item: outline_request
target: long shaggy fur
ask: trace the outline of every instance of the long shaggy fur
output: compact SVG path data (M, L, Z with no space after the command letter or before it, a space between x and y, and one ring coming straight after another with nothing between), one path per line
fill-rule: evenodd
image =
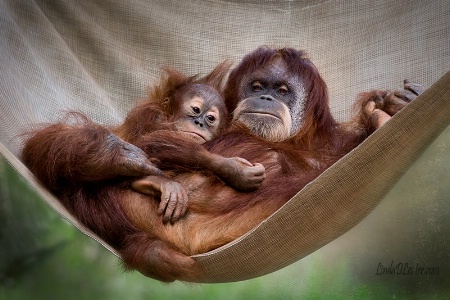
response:
M254 135L241 124L233 124L226 133L202 146L182 139L164 130L170 129L170 117L177 108L166 104L181 86L198 82L207 82L219 88L226 65L219 65L217 72L203 78L187 77L172 70L167 70L167 78L150 92L150 97L156 101L144 101L131 111L124 124L113 130L118 136L144 150L170 176L184 186L189 195L189 210L185 217L173 224L164 224L157 212L158 199L136 193L128 187L132 178L115 177L106 171L116 161L117 149L112 148L105 151L104 141L112 131L87 120L81 125L71 126L64 123L54 124L35 132L27 142L22 153L23 160L33 173L52 191L59 197L66 207L86 225L120 252L127 268L139 270L144 275L165 281L179 280L191 280L200 272L190 255L210 250L229 242L245 233L273 213L309 182L362 141L374 130L372 121L363 108L353 122L344 125L336 123L330 112L326 85L313 64L308 60L303 52L288 48L276 49L262 47L244 57L242 61L230 74L225 94L228 111L233 111L239 103L239 90L242 79L267 63L276 56L285 60L291 74L300 80L305 87L306 105L302 112L302 127L297 133L286 141L270 142ZM225 184L213 174L199 168L204 151L208 151L227 157L242 157L253 163L263 163L267 176L259 189L251 193L238 192ZM363 94L358 101L361 108L374 99L381 103L387 94L379 93Z

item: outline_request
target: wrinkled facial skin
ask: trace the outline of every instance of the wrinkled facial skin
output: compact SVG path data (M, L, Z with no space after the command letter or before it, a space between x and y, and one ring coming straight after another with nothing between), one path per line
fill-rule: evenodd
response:
M281 141L295 134L300 129L306 101L306 95L305 88L299 77L289 72L286 63L280 58L275 58L269 63L252 73L244 76L240 86L239 95L241 100L233 113L233 119L242 123L247 127L255 134L271 141Z
M174 130L182 134L186 137L200 144L210 140L214 137L218 135L221 123L225 116L223 100L220 94L213 89L207 86L197 84L192 86L187 90L181 91L180 94L181 99L178 99L179 103L178 112L173 118L174 122Z

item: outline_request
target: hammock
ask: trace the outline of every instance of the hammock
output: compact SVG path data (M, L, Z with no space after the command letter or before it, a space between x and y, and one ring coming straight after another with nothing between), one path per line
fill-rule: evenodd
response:
M234 1L97 1L6 1L0 2L0 153L21 174L49 205L80 230L93 238L117 255L115 251L71 216L50 193L43 189L18 158L22 141L19 135L32 124L56 121L66 109L81 110L101 124L118 124L134 104L146 94L146 88L158 79L160 67L170 65L188 74L205 73L225 59L238 60L245 54L263 44L306 49L329 85L332 111L338 120L347 120L356 93L373 89L399 89L404 78L430 86L427 90L367 140L313 181L268 219L241 238L216 250L193 257L205 270L195 282L221 282L243 280L270 273L300 259L343 234L367 216L415 160L450 123L450 68L449 49L450 17L448 1L430 1L425 8L420 1L391 2L376 7L373 1Z

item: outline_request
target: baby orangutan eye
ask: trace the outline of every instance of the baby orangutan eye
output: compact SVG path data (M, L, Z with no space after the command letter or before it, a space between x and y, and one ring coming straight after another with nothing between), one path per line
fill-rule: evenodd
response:
M200 108L196 107L192 107L192 109L194 113L199 114L200 112Z
M214 124L214 123L216 119L214 116L210 115L209 114L206 118L206 119L209 125L210 123L210 125Z

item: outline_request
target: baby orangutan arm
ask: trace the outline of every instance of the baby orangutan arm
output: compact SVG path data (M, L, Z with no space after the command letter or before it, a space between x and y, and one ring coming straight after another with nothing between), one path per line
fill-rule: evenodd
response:
M122 140L113 134L108 128L95 124L85 116L79 113L73 113L70 115L82 119L77 125L69 125L64 122L56 123L34 131L30 133L30 137L26 142L22 151L22 157L25 163L29 168L50 190L55 191L68 184L79 182L87 182L98 181L127 176L162 175L161 171L148 160L146 154L140 149L133 145Z
M176 132L168 131L155 131L139 140L136 144L139 148L143 149L148 156L157 160L156 164L161 168L173 170L177 170L177 172L204 171L209 171L213 173L227 184L238 191L247 192L256 190L265 178L265 169L263 165L259 163L253 164L242 158L238 157L224 157L220 155L209 152L201 145L190 140L181 138Z
M213 153L207 152L203 153L204 157L202 161L205 169L213 172L217 176L230 186L239 191L244 192L249 192L257 189L265 177L265 169L263 165L259 163L251 163L245 159L240 157L232 157L228 158Z

